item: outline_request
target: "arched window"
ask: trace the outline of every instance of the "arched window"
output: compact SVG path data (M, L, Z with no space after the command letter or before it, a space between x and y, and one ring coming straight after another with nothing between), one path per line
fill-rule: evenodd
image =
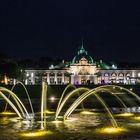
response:
M124 77L124 74L123 73L119 73L118 76L120 77Z
M115 79L114 80L117 78L117 74L116 73L112 73L111 75L111 79Z
M117 77L117 74L116 73L112 73L111 76L113 77Z
M88 64L88 60L87 59L83 57L83 58L80 59L79 63L82 65L87 65Z
M119 79L121 80L124 79L124 74L123 73L119 73L118 76ZM120 82L121 82L122 81L120 81Z
M48 75L50 76L54 76L56 75L52 72Z
M127 73L126 76L126 77L130 77L131 75L131 73Z

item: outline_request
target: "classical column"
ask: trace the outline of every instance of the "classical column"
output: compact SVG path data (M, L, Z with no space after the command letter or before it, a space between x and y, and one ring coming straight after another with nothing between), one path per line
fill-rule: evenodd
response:
M71 75L71 84L74 84L74 75Z
M63 71L62 76L62 84L65 84L65 75Z
M28 85L28 79L25 79L25 85Z
M16 82L16 79L13 79L13 83L15 86Z
M34 85L35 83L34 73L32 71L31 76L31 84Z
M35 85L35 78L33 76L32 80L32 84Z
M57 73L55 71L55 76L54 80L57 85Z
M78 84L81 85L82 84L81 82L82 78L81 80L81 75L78 75Z
M48 86L50 83L50 75L51 74L47 73L47 80Z

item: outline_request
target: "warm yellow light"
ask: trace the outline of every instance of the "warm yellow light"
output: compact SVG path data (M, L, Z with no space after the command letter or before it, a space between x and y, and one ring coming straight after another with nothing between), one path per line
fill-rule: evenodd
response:
M12 112L8 112L6 111L1 113L0 114L1 115L15 115L17 113Z
M118 127L117 128L113 127L108 127L110 128L105 128L98 130L98 132L103 133L112 134L121 133L122 131L126 131L126 129Z
M43 113L50 114L54 114L55 112L47 110ZM36 112L38 113L34 113L37 114L41 114L41 112Z
M8 80L6 74L4 77L4 82L6 86L8 84Z
M87 115L89 115L96 114L96 113L88 111L84 111L80 112L80 114Z
M100 132L105 133L119 133L123 131L124 131L124 129L117 127L119 128L111 127L110 128L106 128L102 129L102 131Z
M134 88L130 88L130 91L134 90L132 89Z
M48 110L47 110L44 112L47 114L53 114L56 113Z
M40 131L36 132L32 132L22 133L21 136L24 137L40 137L48 134L52 134L52 132L50 131Z
M52 96L50 99L52 103L53 102L56 100L55 97Z
M136 120L140 120L140 116L136 117L133 118Z
M70 119L66 119L65 122L72 122L77 120L77 118L68 118Z
M63 121L61 121L55 120L57 121L52 121L52 123L56 124L63 123Z
M118 114L115 116L126 117L130 117L134 115L133 113L121 113L123 114Z
M6 115L6 117L2 117L0 120L0 124L3 125L1 124L6 125L9 123L9 119Z

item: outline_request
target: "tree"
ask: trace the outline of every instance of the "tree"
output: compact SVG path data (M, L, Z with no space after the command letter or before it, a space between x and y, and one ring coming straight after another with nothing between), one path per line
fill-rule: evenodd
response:
M20 68L16 62L6 57L0 57L1 58L0 61L0 74L3 78L5 75L9 78L19 79L24 76L24 71L21 71Z

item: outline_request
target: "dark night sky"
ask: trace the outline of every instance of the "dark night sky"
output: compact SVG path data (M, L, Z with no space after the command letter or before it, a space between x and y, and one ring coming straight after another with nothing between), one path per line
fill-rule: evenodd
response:
M84 47L88 50L90 55L96 60L102 59L106 61L140 61L140 1L138 0L81 0L47 0L43 1L39 0L5 0L2 2L0 2L0 33L1 37L0 44L0 52L3 52L14 58L24 58L28 57L35 58L42 56L50 56L56 58L72 59L81 43L82 37L84 41Z

